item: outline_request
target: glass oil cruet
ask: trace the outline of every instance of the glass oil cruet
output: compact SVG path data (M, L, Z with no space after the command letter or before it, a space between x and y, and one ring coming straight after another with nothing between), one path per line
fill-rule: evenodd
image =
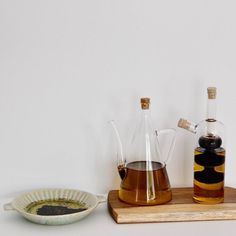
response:
M224 184L225 162L225 130L224 125L220 121L216 120L216 87L208 87L207 92L208 92L207 107L207 114L206 119L196 124L187 120L181 118L178 123L178 126L196 134L196 145L194 151L194 167L193 200L197 203L213 204L220 203L224 201Z
M118 170L122 181L121 182L119 192L119 199L127 203L138 205L153 205L166 203L172 199L172 195L169 180L166 169L166 164L170 157L173 151L175 140L175 129L166 129L158 131L153 129L150 119L150 98L141 98L141 118L129 145L125 156L119 133L113 120L111 124L115 132L119 147L118 154ZM166 154L164 158L164 153Z

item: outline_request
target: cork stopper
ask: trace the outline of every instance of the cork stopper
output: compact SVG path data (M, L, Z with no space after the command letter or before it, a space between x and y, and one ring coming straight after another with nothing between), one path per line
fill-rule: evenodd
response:
M191 125L191 123L189 121L182 118L181 118L178 123L178 127L186 129L189 129Z
M216 87L208 87L207 89L208 95L208 99L215 99L216 97Z
M141 98L140 100L141 104L141 108L144 109L142 110L149 109L150 102L150 98Z

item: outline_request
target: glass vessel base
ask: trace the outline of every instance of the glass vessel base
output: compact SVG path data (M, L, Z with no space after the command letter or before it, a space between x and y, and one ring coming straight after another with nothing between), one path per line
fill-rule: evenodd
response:
M197 196L193 196L194 203L195 202L201 204L218 204L224 202L224 198L223 197L215 198L201 197Z
M197 181L195 181L194 188L193 200L197 203L206 204L215 204L222 203L224 200L224 182L223 182L216 184L211 185L200 184L200 183L196 184ZM198 186L199 184L202 186L202 188ZM205 188L203 188L204 185Z
M139 191L138 195L136 191L132 191L121 189L119 191L119 199L127 203L134 205L154 205L163 204L168 202L172 200L172 193L170 189L163 191L159 191L155 193L155 197L156 196L154 199L150 199L148 200L143 197L141 198L137 196L144 196L146 195L146 191Z

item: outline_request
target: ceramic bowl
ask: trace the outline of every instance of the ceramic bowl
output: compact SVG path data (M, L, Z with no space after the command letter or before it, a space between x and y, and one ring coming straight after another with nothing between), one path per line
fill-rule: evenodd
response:
M78 190L68 189L40 189L42 190L37 190L25 193L21 195L16 198L10 203L4 205L4 210L15 210L28 220L35 223L47 225L60 225L72 223L82 219L92 212L100 202L106 201L106 197L103 195L96 195L86 192ZM44 202L46 201L53 202L53 201L57 202L69 201L79 203L85 209L81 210L83 211L70 213L53 215L40 215L36 212L29 211L29 206L35 203Z

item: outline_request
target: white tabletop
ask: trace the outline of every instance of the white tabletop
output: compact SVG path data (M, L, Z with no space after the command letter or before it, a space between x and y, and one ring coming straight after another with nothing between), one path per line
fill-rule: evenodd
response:
M22 235L27 236L29 235L34 236L41 235L45 236L50 235L64 235L68 236L73 235L110 235L115 236L128 235L132 236L143 235L158 235L162 234L163 236L172 235L182 235L180 236L189 235L207 235L222 236L226 234L229 235L235 235L236 221L206 221L202 222L160 223L130 224L117 224L110 216L108 212L106 203L98 206L89 216L78 222L69 225L57 226L47 226L34 224L26 220L16 212L12 211L8 211L4 212L2 206L5 203L9 201L9 199L0 199L1 204L0 217L0 235L15 235L19 236Z

